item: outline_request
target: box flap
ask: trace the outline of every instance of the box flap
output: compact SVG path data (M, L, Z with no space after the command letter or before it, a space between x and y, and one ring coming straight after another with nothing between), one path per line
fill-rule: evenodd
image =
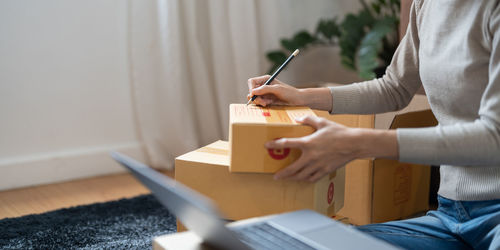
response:
M288 124L297 124L294 118L305 116L307 115L316 116L316 115L310 108L306 107L274 106L270 107L262 107L254 105L238 104L230 104L230 123L273 124L285 125Z
M229 142L220 140L215 142L196 150L187 153L176 158L176 161L184 161L204 163L208 164L219 165L229 167Z
M402 128L408 128L427 127L436 126L438 123L436 119L431 110L425 110L424 111L410 112L404 114L396 115L390 127L391 129Z
M408 105L403 109L399 111L393 112L389 112L375 115L375 128L380 129L388 129L392 123L396 115L398 115L410 112L426 110L430 109L430 105L429 104L426 96L422 95L415 95Z

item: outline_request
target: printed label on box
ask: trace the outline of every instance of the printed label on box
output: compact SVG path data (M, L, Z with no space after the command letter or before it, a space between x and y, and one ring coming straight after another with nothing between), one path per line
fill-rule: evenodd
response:
M394 205L398 205L406 202L409 200L411 192L411 180L412 174L410 164L399 164L394 175Z
M311 109L304 107L287 107L286 109L282 107L261 107L254 105L250 105L248 106L244 104L238 105L233 104L230 111L232 120L236 122L261 123L290 124L298 124L295 120L296 118L301 117L308 115L313 116L317 116Z
M334 186L333 182L330 182L328 189L327 197L327 201L329 205L332 203L334 195Z

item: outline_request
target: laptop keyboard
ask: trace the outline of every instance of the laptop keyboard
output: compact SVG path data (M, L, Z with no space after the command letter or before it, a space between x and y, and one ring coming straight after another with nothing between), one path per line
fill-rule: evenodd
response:
M272 226L267 223L260 223L256 224L253 224L249 226L241 228L231 228L231 230L235 232L240 240L254 249L291 249L289 250L298 249L315 249L310 246L298 240L287 234Z

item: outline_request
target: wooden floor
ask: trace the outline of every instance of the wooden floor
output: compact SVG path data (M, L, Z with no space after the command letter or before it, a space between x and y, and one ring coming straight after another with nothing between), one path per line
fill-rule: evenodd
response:
M149 193L149 191L144 187L129 174L118 174L66 182L12 190L0 191L0 219L11 217L16 217L31 214L41 213L57 209L80 205L89 204L97 202L104 202L122 198L126 198ZM173 177L174 171L162 171L167 175Z

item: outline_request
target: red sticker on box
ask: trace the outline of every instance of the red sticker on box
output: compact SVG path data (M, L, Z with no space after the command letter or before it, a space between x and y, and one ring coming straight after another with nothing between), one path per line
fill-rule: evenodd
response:
M268 152L271 157L272 158L276 160L280 160L284 159L288 156L290 152L290 148L285 148L283 149L268 149Z
M330 182L328 189L327 196L327 200L328 204L331 204L333 200L334 192L334 186L333 182Z
M290 152L290 148L284 148L282 149L268 149L268 153L270 156L272 158L276 160L280 160L284 159L288 156ZM282 138L277 138L273 140L277 140Z

